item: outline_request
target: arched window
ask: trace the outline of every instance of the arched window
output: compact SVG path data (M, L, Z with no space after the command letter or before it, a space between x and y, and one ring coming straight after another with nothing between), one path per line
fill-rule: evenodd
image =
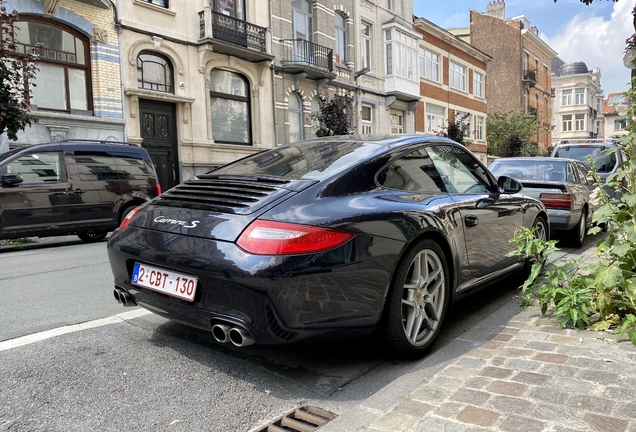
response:
M296 93L291 93L288 98L289 116L289 142L294 142L299 141L304 139L303 123L302 114L302 102L300 96Z
M173 74L172 65L168 58L160 54L148 51L142 51L137 58L137 72L138 88L151 90L168 93L174 93Z
M214 142L247 145L251 144L250 115L250 104L249 85L247 79L241 74L221 69L213 69L210 73L210 99L212 131Z
M321 122L317 117L321 112L322 108L322 104L318 96L316 96L311 100L312 130L312 134L314 137L317 136L316 133L320 128Z
M63 111L77 110L82 111L92 110L90 65L88 37L70 28L65 27L56 22L46 23L38 21L19 21L15 27L16 45L15 51L17 55L24 54L38 44L42 45L37 51L40 57L37 63L39 69L33 82L36 86L32 88L32 105L40 109Z
M347 45L346 18L341 13L336 13L335 16L335 51L334 51L336 62L340 64L345 64L347 59L346 53Z

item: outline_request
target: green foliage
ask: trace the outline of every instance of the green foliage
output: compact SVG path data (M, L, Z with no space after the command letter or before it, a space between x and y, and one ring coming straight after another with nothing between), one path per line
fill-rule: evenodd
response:
M501 113L497 112L489 113L487 119L487 130L488 150L490 154L503 157L526 156L536 155L538 152L538 146L531 140L541 128L540 122L536 116L518 110Z
M334 95L330 101L322 95L320 98L322 105L319 113L313 116L319 122L319 126L315 129L315 134L319 137L337 135L346 135L352 133L351 126L350 107L352 102L352 98L348 96Z
M32 95L31 86L37 70L35 63L38 58L35 53L36 47L26 54L22 54L18 57L14 54L16 50L15 27L17 16L15 12L9 13L6 8L4 0L0 0L0 57L3 61L0 61L0 134L6 132L9 140L17 140L17 131L22 130L33 122L37 122L37 119L29 114L29 107Z
M608 234L597 242L596 251L598 261L581 268L579 260L566 260L556 264L548 261L549 255L556 250L555 242L536 239L530 229L519 229L511 242L517 244L517 250L510 253L533 261L530 275L522 287L522 303L526 306L532 302L532 296L536 296L543 314L553 308L555 316L559 317L561 326L572 325L593 330L606 330L613 327L619 341L626 333L631 342L636 344L636 156L634 145L636 140L636 123L628 126L629 134L620 140L630 158L622 164L616 172L608 176L604 185L613 191L609 195L602 187L603 183L596 173L594 162L590 157L591 171L597 186L594 198L601 205L592 218L596 226L590 230L591 234L600 232L600 226L607 227ZM631 101L636 101L636 78L631 89L628 93ZM631 119L635 117L633 102L628 114ZM617 149L606 149L605 154Z

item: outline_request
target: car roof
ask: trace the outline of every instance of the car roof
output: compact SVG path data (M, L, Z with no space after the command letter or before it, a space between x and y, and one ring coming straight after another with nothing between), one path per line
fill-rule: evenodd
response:
M447 138L434 135L397 134L380 134L366 135L355 134L351 135L342 135L314 138L290 144L295 145L302 143L323 142L335 141L340 142L361 142L381 145L393 148L415 144L421 142L438 142L441 144L451 144L461 146L460 144Z
M552 162L559 161L582 162L575 159L570 158L554 157L506 157L504 158L500 158L493 161L492 163L504 161L518 161L539 162Z

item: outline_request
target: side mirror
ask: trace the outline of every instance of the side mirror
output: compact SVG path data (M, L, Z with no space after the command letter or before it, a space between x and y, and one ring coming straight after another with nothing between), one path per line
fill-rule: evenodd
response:
M501 175L497 181L499 193L510 194L514 194L520 192L522 189L522 184L518 181L510 177Z
M11 173L9 174L3 174L1 177L1 181L4 183L11 185L16 185L23 182L23 177L19 174L15 173Z

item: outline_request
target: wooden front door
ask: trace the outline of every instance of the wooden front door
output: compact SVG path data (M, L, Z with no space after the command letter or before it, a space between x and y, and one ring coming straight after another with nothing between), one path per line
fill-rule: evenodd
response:
M178 159L178 146L175 116L175 104L145 100L140 100L140 114L142 145L148 152L155 166L159 182L164 191L174 186L180 182L180 177Z

